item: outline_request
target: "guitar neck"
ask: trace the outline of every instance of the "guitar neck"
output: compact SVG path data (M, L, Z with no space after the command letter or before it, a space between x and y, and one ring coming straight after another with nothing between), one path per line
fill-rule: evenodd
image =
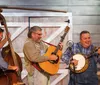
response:
M59 43L64 41L66 35L69 30L69 27L66 27L67 29L66 33L65 31L64 33L61 37L61 39L56 48L54 52L52 53L55 54L56 54L60 48L60 47Z

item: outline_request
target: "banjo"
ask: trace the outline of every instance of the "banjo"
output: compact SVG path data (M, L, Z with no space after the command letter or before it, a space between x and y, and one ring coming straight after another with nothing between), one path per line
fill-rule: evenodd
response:
M89 59L94 52L95 54L96 50L97 52L99 48L97 48L95 47L93 51L88 55L90 57L87 57L87 56L80 53L76 54L72 56L72 60L75 60L73 59L78 60L78 64L76 65L75 65L71 63L69 64L69 68L72 72L77 73L81 73L85 71L86 71L89 66Z
M75 66L74 64L70 63L69 66L70 70L75 73L79 73L83 72L88 68L89 64L89 59L87 58L82 54L77 54L73 55L72 59L78 60L78 64Z

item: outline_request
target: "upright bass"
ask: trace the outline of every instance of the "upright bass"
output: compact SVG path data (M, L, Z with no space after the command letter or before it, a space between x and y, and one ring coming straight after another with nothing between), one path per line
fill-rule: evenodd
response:
M19 71L15 72L17 71L8 70L4 72L4 76L3 74L1 78L0 76L0 84L5 85L26 85L22 82L21 75L22 67L22 63L20 58L17 53L15 53L12 45L11 40L8 36L9 33L8 30L6 23L6 21L3 15L0 13L0 16L1 24L5 26L4 27L6 31L7 36L9 45L7 47L3 48L2 53L3 56L5 61L9 64L13 66L14 66L14 65L19 67ZM8 83L5 83L6 82Z

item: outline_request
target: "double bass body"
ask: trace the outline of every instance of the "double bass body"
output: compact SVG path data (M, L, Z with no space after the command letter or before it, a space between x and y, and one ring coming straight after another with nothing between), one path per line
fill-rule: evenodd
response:
M18 75L16 71L8 70L6 71L5 71L4 75L9 83L9 84L6 85L13 85L15 83L19 82L21 78L21 75ZM2 56L3 56L5 61L9 64L13 66L14 64L13 58L11 52L10 47L9 49L9 45L5 47L2 49ZM15 54L17 58L17 62L19 63L19 67L18 65L19 69L20 73L22 70L22 62L20 57L16 52ZM6 77L5 75L6 73ZM2 78L3 78L3 77L2 76ZM7 77L8 77L8 78L7 79ZM3 85L3 84L2 83L2 85ZM4 83L4 85L5 85L5 84Z
M2 77L0 77L0 84L3 85L26 85L22 82L21 78L22 64L20 57L16 54L18 53L15 53L13 48L11 40L8 36L9 33L8 30L7 26L6 21L3 15L0 13L0 18L2 25L4 25L5 30L7 35L6 34L8 41L9 45L2 49L2 56L3 56L5 61L10 65L14 66L18 66L19 68L19 70L18 71L6 70L8 71L3 71ZM7 82L7 83L4 82L8 81Z

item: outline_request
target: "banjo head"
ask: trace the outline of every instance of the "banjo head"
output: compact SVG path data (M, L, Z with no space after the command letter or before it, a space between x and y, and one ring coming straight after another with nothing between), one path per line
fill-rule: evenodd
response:
M70 63L69 66L71 71L75 73L80 73L85 71L88 67L89 63L88 59L86 59L84 55L80 54L76 54L72 56L72 59L78 60L78 63L75 67L74 65Z

